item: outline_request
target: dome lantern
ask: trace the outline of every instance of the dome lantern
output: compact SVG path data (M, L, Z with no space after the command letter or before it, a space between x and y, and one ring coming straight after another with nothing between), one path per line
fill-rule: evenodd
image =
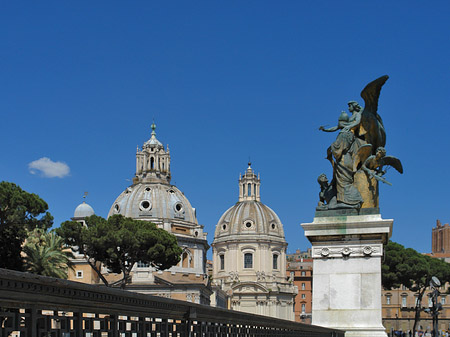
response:
M248 167L246 171L243 176L240 176L239 183L239 202L246 201L260 201L260 181L259 176L256 175L251 167L251 162L249 162Z
M165 150L163 145L156 137L156 126L154 122L151 126L152 131L151 134L151 138L143 144L141 152L137 147L136 160L136 173L133 181L134 183L143 182L155 182L170 183L171 178L170 167L170 155L169 146Z

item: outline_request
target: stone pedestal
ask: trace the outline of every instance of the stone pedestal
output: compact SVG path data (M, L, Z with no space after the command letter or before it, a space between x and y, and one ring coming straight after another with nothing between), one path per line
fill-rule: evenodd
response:
M306 236L312 244L313 276L312 324L340 329L346 331L345 337L368 337L387 336L382 323L381 290L381 264L383 252L383 246L391 236L393 220L382 219L378 209L365 209L367 213L376 213L362 215L353 210L325 211L317 212L313 222L302 224Z

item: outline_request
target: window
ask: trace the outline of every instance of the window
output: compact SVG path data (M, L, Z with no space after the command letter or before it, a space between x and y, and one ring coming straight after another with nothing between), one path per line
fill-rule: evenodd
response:
M302 271L301 274L301 276L306 276L306 272L304 271Z
M446 297L442 296L444 297L441 297L441 302L439 302L443 305L446 304Z
M250 253L245 253L244 256L244 268L253 268L253 255Z
M303 303L301 306L302 312L303 313L307 312L306 311L306 304Z
M303 283L301 285L301 290L305 290L306 289L306 285L307 284Z
M191 268L191 262L192 260L190 254L186 251L184 252L183 252L181 260L182 260L182 268Z
M220 260L220 270L224 270L225 268L225 261L224 256L223 254L219 256Z
M407 306L407 297L406 296L402 296L402 306L403 308Z
M304 299L306 298L306 295L305 294L301 294L301 298Z
M386 304L389 305L391 304L391 296L386 296Z
M277 254L273 254L273 269L278 269L278 256Z
M76 271L76 278L83 278L83 271Z
M249 182L247 188L248 196L251 196L251 185Z

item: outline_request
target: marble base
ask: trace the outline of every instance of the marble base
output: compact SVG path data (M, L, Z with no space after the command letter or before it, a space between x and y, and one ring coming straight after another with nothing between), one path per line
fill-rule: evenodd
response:
M370 214L368 215L340 215L314 218L314 222L302 224L306 237L312 242L313 276L312 324L346 331L346 337L379 336L387 337L382 322L381 293L381 261L383 253L383 245L391 235L393 220L383 220L380 214Z

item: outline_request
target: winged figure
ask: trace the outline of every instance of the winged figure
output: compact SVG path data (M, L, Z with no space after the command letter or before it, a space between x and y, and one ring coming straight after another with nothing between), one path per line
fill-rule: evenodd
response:
M382 119L378 113L378 103L381 90L389 77L384 75L366 85L360 94L366 104L363 109L356 101L347 102L350 115L343 111L340 115L336 126L330 127L320 126L319 130L326 132L339 132L335 140L327 150L327 157L333 168L333 178L329 184L325 176L321 175L318 180L321 188L318 210L329 209L371 207L378 207L378 184L374 187L372 179L391 185L384 177L383 166L393 166L398 172L403 173L403 168L400 160L392 156L387 156L384 147L386 143L386 134Z
M384 166L391 166L395 168L399 173L403 174L403 168L401 162L398 158L391 156L386 156L386 151L382 146L376 149L376 154L368 157L364 162L361 168L370 176L389 185L393 185L382 176L387 172L382 170Z
M375 154L376 149L379 147L384 147L386 142L386 135L383 123L381 118L377 111L378 109L378 102L381 90L382 87L389 77L385 75L365 85L367 86L362 90L361 95L365 102L365 107L363 108L355 101L349 101L348 106L349 110L352 114L350 118L344 111L340 114L338 125L334 127L328 128L322 126L318 129L325 132L332 132L340 130L347 131L352 131L356 137L368 144L372 144L372 153Z

